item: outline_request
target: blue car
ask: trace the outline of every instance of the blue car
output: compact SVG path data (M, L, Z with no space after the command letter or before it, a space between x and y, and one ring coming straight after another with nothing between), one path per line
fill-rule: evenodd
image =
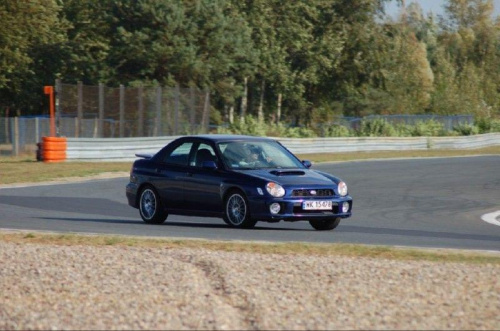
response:
M240 228L253 228L258 221L270 222L307 220L315 230L331 230L337 227L341 219L351 217L352 199L348 194L347 185L338 178L330 174L311 169L311 161L301 161L277 141L267 138L231 135L198 135L179 138L171 142L154 155L136 155L142 158L135 161L131 170L130 182L126 187L126 195L130 206L137 208L144 222L152 224L163 224L169 214L220 217L230 226Z

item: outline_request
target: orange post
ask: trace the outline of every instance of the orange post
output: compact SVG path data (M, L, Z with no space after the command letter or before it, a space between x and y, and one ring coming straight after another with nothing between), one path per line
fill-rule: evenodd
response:
M44 86L44 94L49 95L49 99L50 107L49 106L50 111L49 116L50 114L50 134L51 138L56 136L55 131L56 133L55 126L55 120L54 99L54 90L53 86Z
M41 151L41 155L44 162L61 162L66 160L67 141L65 137L56 137L55 116L54 91L54 86L44 86L44 94L49 95L50 109L50 137L42 137Z

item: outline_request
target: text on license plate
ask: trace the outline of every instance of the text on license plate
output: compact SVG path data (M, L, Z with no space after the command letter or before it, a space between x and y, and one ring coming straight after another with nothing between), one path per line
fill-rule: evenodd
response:
M332 201L322 200L317 200L315 201L304 201L302 205L302 209L305 210L331 210L332 208Z

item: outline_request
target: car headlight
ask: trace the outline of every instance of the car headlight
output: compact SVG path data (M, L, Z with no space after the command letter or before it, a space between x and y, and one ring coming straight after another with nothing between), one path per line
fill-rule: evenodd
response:
M283 187L282 186L278 184L273 182L270 182L266 184L266 189L268 193L274 197L282 197L285 195L285 191Z
M348 192L347 186L346 183L341 181L338 185L338 192L340 196L346 196Z

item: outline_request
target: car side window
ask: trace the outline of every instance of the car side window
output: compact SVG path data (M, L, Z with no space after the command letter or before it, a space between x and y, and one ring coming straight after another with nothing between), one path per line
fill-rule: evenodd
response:
M163 161L166 163L170 164L186 166L188 164L189 156L193 143L191 142L186 142L173 149L170 153L166 155Z
M191 166L200 167L202 167L204 161L212 161L217 162L217 158L214 149L209 145L204 143L200 143L193 158L190 163Z

